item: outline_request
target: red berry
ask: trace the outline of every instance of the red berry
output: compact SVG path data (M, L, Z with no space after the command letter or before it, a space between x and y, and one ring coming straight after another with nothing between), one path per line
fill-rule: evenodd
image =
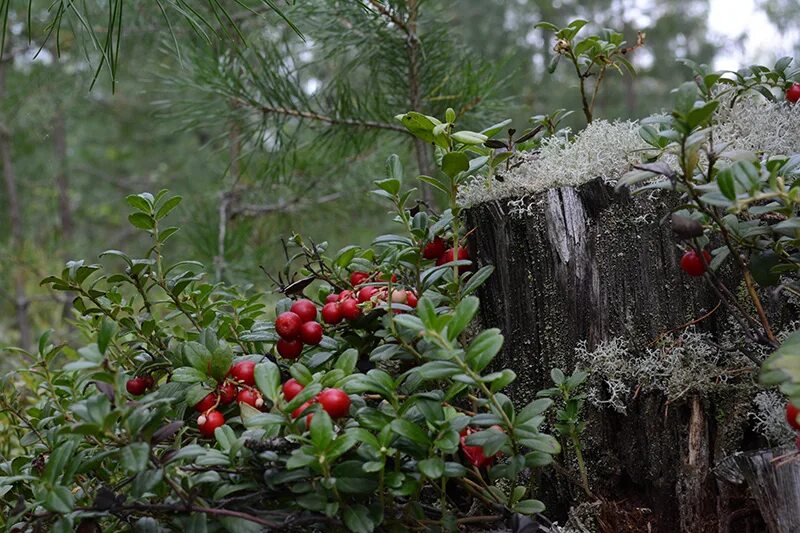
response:
M339 304L334 302L324 304L322 311L322 317L325 322L333 325L338 324L342 320L342 316L339 308Z
M293 418L297 418L301 416L305 411L315 403L313 399L305 402L300 406L297 408L292 412L292 416Z
M244 403L256 408L260 408L263 404L263 399L259 393L252 389L242 389L237 395L237 403Z
M318 322L310 321L303 324L300 329L299 337L302 342L308 345L317 345L321 342L323 335L323 328Z
M348 414L351 403L350 399L346 393L340 389L333 388L323 390L317 397L317 401L321 404L324 410L333 418L340 418Z
M418 301L418 299L416 295L413 291L409 290L406 294L407 302L406 302L410 307L415 308L416 308Z
M150 389L155 385L155 381L152 375L147 374L149 375L141 376L141 378L144 382L146 387L146 389Z
M460 441L461 451L469 463L479 468L480 468L490 465L496 456L487 457L484 453L483 447L478 445L470 445L466 444L466 437L475 431L470 428L466 428L461 432Z
M141 377L134 377L126 382L126 389L129 394L137 396L143 394L147 388L147 384L145 380Z
M391 283L396 283L398 280L397 276L393 273L390 278L388 275L389 274L379 273L378 278L383 281L387 281L387 282L391 279Z
M215 429L225 424L225 418L218 410L213 410L198 418L198 429L202 435L208 438L213 436ZM204 419L202 423L200 423L200 419Z
M800 99L800 83L793 83L791 87L786 91L786 98L789 102L793 103L797 103Z
M340 293L339 292L338 301L340 302L350 298L353 297L353 292L349 290L345 290Z
M354 299L348 299L343 301L339 305L339 309L341 313L342 317L348 320L354 320L358 318L361 314L361 310L358 306L358 302Z
M290 401L294 399L304 388L296 379L292 378L284 383L282 387L284 397L286 401Z
M220 402L225 405L229 404L235 400L238 392L238 388L234 383L227 382L219 387Z
M296 359L301 355L303 348L303 343L299 339L291 340L279 339L276 344L277 352L283 357L287 359Z
M407 300L407 291L403 290L394 290L391 295L391 299L392 303L398 303L405 304Z
M446 249L446 244L444 240L439 237L437 237L424 246L422 254L425 259L436 259L442 255Z
M454 261L454 248L449 248L437 259L436 263L437 267ZM458 254L458 260L468 260L470 259L468 250L464 247L459 247ZM471 266L459 266L459 273L462 273L471 270Z
M369 279L369 274L365 272L356 271L351 274L350 279L351 285L355 287L365 282Z
M254 361L242 361L235 364L230 371L230 375L236 380L251 386L255 385L254 372L256 364Z
M798 420L798 415L800 415L800 408L796 407L793 403L789 402L786 407L786 419L790 426L796 430L800 430L800 420Z
M378 292L378 288L374 286L365 286L358 291L358 301L362 303L368 301Z
M693 250L688 250L682 257L680 261L680 266L683 271L690 276L696 277L701 276L706 272L706 266L700 256ZM706 263L711 262L711 256L708 251L704 250L703 253Z
M332 293L328 295L327 295L325 300L325 304L334 302L338 302L339 298L339 293Z
M197 412L203 413L212 409L217 405L218 401L218 397L216 393L211 392L198 402L194 407Z
M297 314L291 311L288 311L280 314L275 321L275 327L278 334L283 338L289 340L296 338L299 333L300 326L302 325L303 321Z
M314 303L307 299L302 299L293 303L290 309L290 311L298 315L304 323L315 320L317 316L317 309Z

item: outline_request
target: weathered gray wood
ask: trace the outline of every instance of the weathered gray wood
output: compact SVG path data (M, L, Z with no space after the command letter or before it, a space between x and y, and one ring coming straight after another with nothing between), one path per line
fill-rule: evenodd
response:
M761 514L771 533L800 533L800 459L794 446L761 450L736 454L733 458L750 490L757 502Z
M591 348L604 341L621 335L633 346L645 347L661 333L703 315L717 304L717 299L702 280L689 278L679 270L679 253L669 227L661 222L678 200L668 192L649 198L618 193L598 179L576 188L566 187L549 190L525 199L525 216L512 217L508 199L469 208L467 215L469 225L476 230L470 236L471 253L479 264L493 264L496 270L481 291L481 318L485 327L500 327L507 341L495 364L513 369L519 377L509 392L518 405L531 400L537 391L551 385L549 371L556 366L571 372L575 365L574 347L584 339ZM731 405L718 405L711 399L694 397L684 403L666 406L664 395L647 392L630 404L627 415L590 410L585 452L593 489L607 498L650 510L649 518L641 526L654 532L718 532L718 496L710 467L723 445L715 429L716 418ZM543 499L559 519L577 496L556 478L542 480ZM724 314L718 311L699 326L715 332L723 322Z

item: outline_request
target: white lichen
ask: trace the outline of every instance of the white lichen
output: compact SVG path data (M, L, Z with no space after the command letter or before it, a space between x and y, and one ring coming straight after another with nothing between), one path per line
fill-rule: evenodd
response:
M595 406L611 408L625 414L627 405L639 391L659 390L665 393L671 402L691 392L708 390L712 386L726 383L733 376L751 375L755 370L752 364L729 346L714 341L709 334L688 329L674 336L666 336L654 346L636 349L620 338L614 338L599 345L590 352L584 343L576 347L577 366L589 369L592 377L586 399Z
M611 185L643 159L657 155L639 136L640 123L633 121L609 121L597 120L570 139L569 131L545 140L538 151L519 155L520 164L508 172L501 170L503 181L476 178L460 190L459 201L465 207L504 198L521 197L555 187L580 185L599 177ZM793 133L800 131L800 106L768 101L756 93L738 98L731 106L732 96L723 97L714 117L713 137L715 150L727 152L753 152L774 155L787 155L800 152L800 136ZM659 159L677 169L677 159L674 154L666 153ZM512 215L524 216L524 209L514 208ZM519 205L525 209L531 208L529 203Z
M538 152L522 155L522 163L508 172L503 172L503 182L492 181L488 184L480 177L461 189L460 200L463 205L471 205L499 198L524 195L559 186L579 185L599 176L609 183L615 183L617 179L631 168L631 164L641 161L641 150L648 147L639 134L639 124L629 121L611 121L597 120L569 140L565 134L546 139Z
M800 137L796 134L800 129L800 106L790 105L785 102L771 102L760 96L752 95L738 99L732 107L728 98L720 105L715 115L716 126L714 131L716 144L723 147L727 151L747 151L771 154L791 154L800 152Z
M748 412L748 416L755 421L755 431L764 436L771 446L779 446L794 442L795 432L786 422L786 397L775 390L760 391L755 397L753 401L755 412Z

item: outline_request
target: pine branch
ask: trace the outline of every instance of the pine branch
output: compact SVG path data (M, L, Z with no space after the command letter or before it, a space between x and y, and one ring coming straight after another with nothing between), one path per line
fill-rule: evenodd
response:
M364 120L356 118L342 118L325 115L309 111L303 111L284 107L261 104L256 104L240 98L235 100L236 104L254 108L266 115L271 114L275 114L321 122L333 125L339 125L395 131L408 134L408 130L400 125L392 124L369 120Z
M283 213L292 212L301 210L311 205L317 205L334 201L342 197L344 193L338 192L322 196L310 201L306 200L299 196L287 201L280 201L274 204L241 204L230 210L230 214L231 218L239 215L246 216L261 216L280 212Z

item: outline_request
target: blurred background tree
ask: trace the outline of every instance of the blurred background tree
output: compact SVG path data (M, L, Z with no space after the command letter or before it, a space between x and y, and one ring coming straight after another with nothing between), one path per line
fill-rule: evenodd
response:
M381 175L387 153L399 153L410 172L430 172L432 152L406 134L393 115L412 109L440 117L448 106L457 110L464 128L478 128L510 117L518 131L528 126L530 116L562 108L578 109L578 92L566 72L547 73L553 36L533 27L543 19L559 25L583 17L594 27L618 28L632 44L638 31L647 32L646 46L633 54L638 77L610 75L595 114L599 118L637 118L659 110L669 102L669 90L690 74L675 59L676 55L711 64L725 45L709 33L709 0L516 0L463 0L456 3L439 0L311 0L302 2L214 1L192 12L189 1L161 0L154 3L88 0L75 12L73 2L29 2L0 0L0 15L7 19L3 59L0 63L0 154L4 178L0 224L0 345L29 344L41 329L69 314L69 303L39 288L38 281L72 258L94 258L105 248L146 249L126 229L124 195L167 188L187 198L177 215L182 229L173 239L177 254L204 262L216 279L253 284L258 291L272 289L258 266L274 272L284 260L280 237L298 231L335 248L349 242L366 243L385 223L381 207L367 196L371 181ZM795 1L761 0L758 7L788 33L799 28ZM571 116L567 124L576 130L584 126L580 113ZM52 24L63 6L67 7L58 25ZM426 191L425 200L436 205L436 197Z

